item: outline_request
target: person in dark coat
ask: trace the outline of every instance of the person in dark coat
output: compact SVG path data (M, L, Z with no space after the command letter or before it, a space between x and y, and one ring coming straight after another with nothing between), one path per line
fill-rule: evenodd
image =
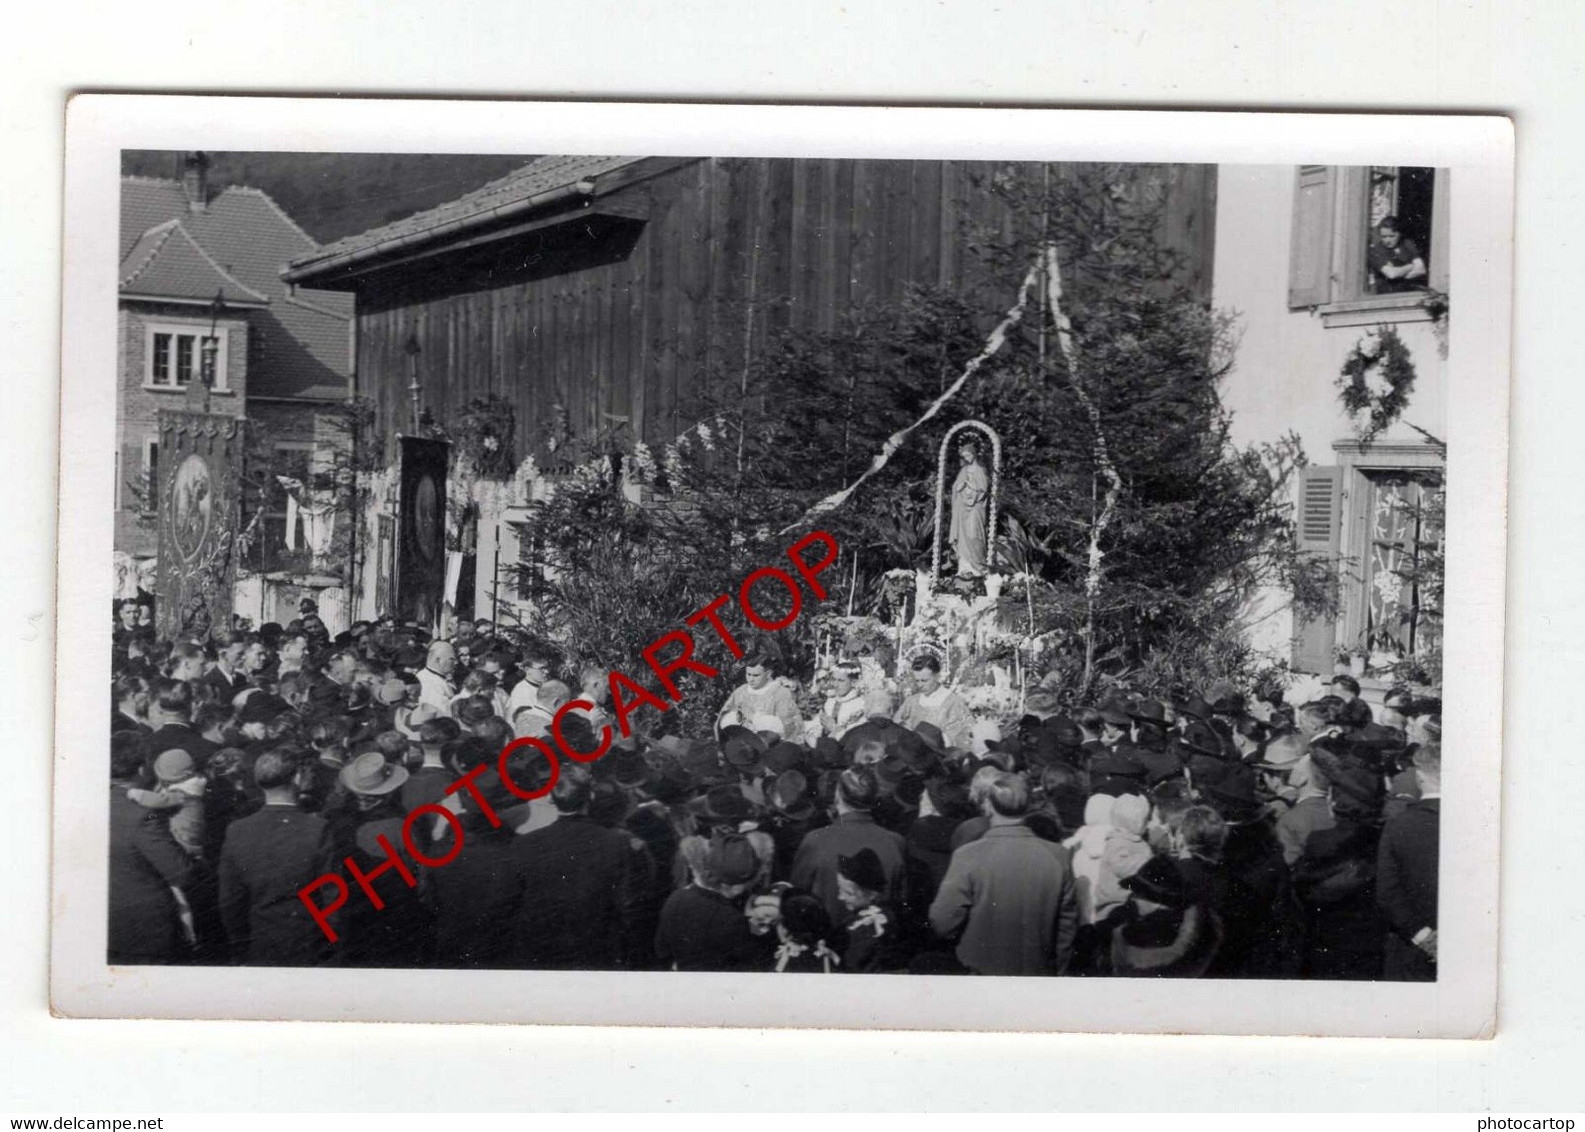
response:
M1436 981L1439 863L1440 747L1435 742L1422 744L1414 754L1414 765L1421 798L1388 822L1383 831L1377 859L1377 901L1391 928L1385 939L1384 978L1401 981Z
M626 890L627 904L620 916L625 927L620 966L627 969L646 970L653 968L653 942L661 906L669 887L662 888L662 875L644 837L628 828L627 821L637 813L632 793L614 782L596 780L587 812L588 817L601 827L615 831L628 838L629 868ZM650 819L641 818L641 828Z
M798 849L789 878L795 886L812 892L822 899L833 922L840 923L847 916L837 893L838 859L866 848L874 850L881 861L887 880L884 898L893 909L906 909L906 844L902 836L875 823L871 813L879 797L879 784L870 769L854 767L839 773L835 796L836 820L829 826L809 832Z
M927 782L919 815L910 825L905 836L910 875L911 888L918 892L921 905L933 897L947 871L953 849L954 831L974 814L965 786L944 777L937 777Z
M151 965L179 963L189 954L181 923L181 906L174 891L192 883L195 864L173 839L167 824L156 811L147 810L126 796L129 789L138 786L145 753L137 732L127 731L112 735L111 764L107 963L114 965Z
M625 833L602 827L587 815L594 788L590 773L579 764L564 765L550 796L557 812L556 821L518 837L517 849L524 893L516 919L515 966L533 969L607 969L620 967L632 906L630 841Z
M205 773L209 757L219 748L192 727L190 722L194 698L193 689L185 680L161 679L155 682L152 702L149 711L152 732L144 737L145 764L151 767L154 760L166 750L178 749L187 751L199 772Z
M148 680L137 674L123 674L114 680L112 696L111 732L131 730L143 735L151 734L152 730L146 721L146 715L151 703L151 686Z
M747 839L733 833L714 838L702 855L692 882L671 893L662 909L655 938L655 957L661 968L682 971L764 971L770 967L776 936L752 934L742 900L760 869L759 859ZM688 860L702 844L702 839L686 838L678 854Z
M253 966L289 967L318 965L327 958L327 940L298 896L299 890L335 867L329 827L323 818L297 808L297 759L290 751L278 750L262 754L253 767L254 780L264 795L263 809L229 824L218 858L220 912L233 962Z
M1231 910L1224 924L1226 977L1275 978L1292 977L1298 969L1297 918L1292 902L1290 874L1275 833L1274 822L1260 802L1251 769L1237 764L1235 769L1203 790L1205 798L1220 814L1228 826L1221 864L1235 890L1236 915Z
M1242 976L1260 937L1262 919L1252 913L1259 898L1223 862L1229 828L1219 812L1211 806L1194 805L1181 812L1173 822L1171 837L1174 861L1190 902L1215 912L1223 938L1205 973L1212 978L1233 978Z
M211 693L214 700L221 705L231 705L236 695L254 686L242 670L242 661L248 645L239 638L228 641L219 650L215 664L200 680Z
M465 792L456 794L466 807L457 817L463 831L461 852L448 863L430 871L429 884L435 918L434 967L453 969L500 969L512 966L516 923L524 895L524 881L514 825L505 821L493 826L484 808ZM483 802L499 816L518 802L495 774L476 779ZM433 848L434 857L443 857L453 849L449 836Z

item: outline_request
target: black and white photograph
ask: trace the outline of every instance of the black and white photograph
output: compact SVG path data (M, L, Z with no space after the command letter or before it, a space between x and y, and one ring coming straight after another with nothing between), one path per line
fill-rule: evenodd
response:
M587 1021L810 1024L1478 1036L1494 1008L1507 298L1481 264L1511 238L1501 189L1508 148L1402 135L1350 160L1335 128L1219 155L1205 114L1199 160L1170 124L1140 122L1136 147L1064 140L1064 116L1038 111L977 147L974 113L870 145L833 110L809 128L842 144L611 156L617 147L561 145L571 126L467 151L366 137L339 149L229 142L216 131L99 129L68 177L68 223L85 345L68 372L64 444L78 419L91 482L63 471L62 589L76 589L71 743L59 755L56 899L84 932L57 942L57 1006L63 1013ZM71 514L96 530L74 554Z

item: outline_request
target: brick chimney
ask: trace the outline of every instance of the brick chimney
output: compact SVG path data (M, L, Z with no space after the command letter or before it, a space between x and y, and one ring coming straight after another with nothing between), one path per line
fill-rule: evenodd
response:
M187 199L189 210L196 213L206 211L208 201L208 171L210 160L204 152L194 152L186 155L183 162L183 185Z

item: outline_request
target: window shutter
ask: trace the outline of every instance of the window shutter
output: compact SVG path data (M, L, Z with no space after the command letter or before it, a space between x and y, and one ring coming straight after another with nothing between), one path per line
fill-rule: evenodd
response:
M1301 553L1318 556L1335 566L1338 560L1341 502L1342 468L1335 466L1303 468L1300 474L1297 526L1298 547ZM1335 618L1323 617L1318 619L1296 623L1293 647L1293 667L1298 670L1326 674L1332 670L1336 635Z
M1443 167L1435 171L1434 180L1428 271L1428 284L1434 289L1445 292L1449 289L1449 234L1450 194L1449 171Z
M1330 166L1307 165L1299 167L1296 184L1290 250L1288 305L1290 309L1308 307L1330 301L1330 291L1333 211L1335 188L1335 170Z

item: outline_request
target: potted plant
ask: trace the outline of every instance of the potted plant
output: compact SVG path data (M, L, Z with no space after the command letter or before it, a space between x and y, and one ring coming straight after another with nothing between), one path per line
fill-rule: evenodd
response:
M1336 650L1335 659L1337 672L1345 672L1357 679L1365 674L1370 654L1369 649L1360 643L1350 646L1341 646Z

